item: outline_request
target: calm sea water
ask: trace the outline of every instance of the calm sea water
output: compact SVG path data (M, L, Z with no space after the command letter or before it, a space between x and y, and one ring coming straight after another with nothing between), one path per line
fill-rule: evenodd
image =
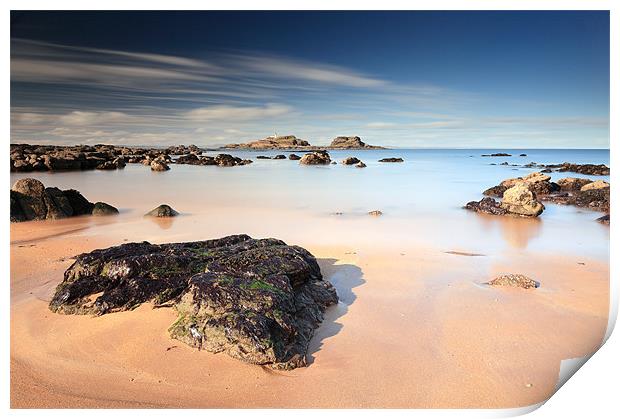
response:
M37 177L47 186L79 189L90 201L104 201L119 207L122 215L105 229L140 228L150 238L156 233L159 240L194 240L204 234L250 233L258 237L275 236L292 242L349 245L364 243L385 247L397 247L402 243L434 246L446 250L455 249L488 253L501 251L532 252L556 252L607 259L609 254L609 228L593 221L602 213L550 204L539 219L532 220L485 216L466 211L461 208L467 201L480 199L483 190L507 178L527 175L537 169L498 165L503 162L522 165L531 162L548 164L561 162L609 164L609 150L501 150L513 157L481 157L499 150L422 149L330 151L331 158L340 164L325 166L302 166L295 160L256 160L257 155L290 154L277 151L230 151L233 155L254 160L251 165L227 168L208 166L171 165L171 171L157 174L145 166L130 164L124 170L53 173L11 173L11 183L22 177ZM145 221L141 214L162 203L168 203L184 215L165 225ZM340 160L355 155L368 165L363 169L341 165ZM405 163L378 163L383 157L403 157ZM586 177L568 173L551 173L553 180L569 176ZM376 208L385 214L377 219L365 214ZM609 180L607 175L590 178Z

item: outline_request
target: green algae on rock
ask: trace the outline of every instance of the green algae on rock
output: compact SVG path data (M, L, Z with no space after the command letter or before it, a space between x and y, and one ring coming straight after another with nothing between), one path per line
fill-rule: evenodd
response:
M170 336L189 345L205 349L211 352L224 352L233 357L249 363L265 365L275 369L290 369L306 365L306 352L314 331L321 322L326 308L337 303L338 299L334 286L323 279L317 260L306 250L297 246L290 246L278 239L253 239L246 235L236 235L213 240L155 245L147 242L126 244L79 255L74 263L65 273L64 281L58 286L50 305L51 310L58 313L103 315L112 312L130 310L145 302L173 305L178 313L178 320L169 328Z

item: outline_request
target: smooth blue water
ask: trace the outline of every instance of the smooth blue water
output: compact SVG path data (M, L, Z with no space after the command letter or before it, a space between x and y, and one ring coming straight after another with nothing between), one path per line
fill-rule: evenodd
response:
M317 239L345 243L365 240L384 246L413 241L449 249L456 248L488 252L504 249L519 251L553 251L607 258L609 251L609 228L594 221L601 213L570 207L547 204L544 214L536 220L484 216L461 209L466 202L481 199L482 191L506 178L524 176L539 169L498 165L503 162L522 165L531 162L550 164L563 162L609 164L609 150L522 150L395 149L391 150L336 150L328 152L338 165L306 166L290 160L258 160L256 155L290 154L282 151L228 151L233 155L254 160L251 165L235 167L172 165L170 172L152 172L147 165L129 164L124 170L53 173L11 173L11 182L24 177L37 177L47 186L78 189L91 201L106 201L120 208L125 218L139 219L143 213L161 203L168 203L191 218L176 221L169 233L177 232L179 236L185 223L194 222L194 229L213 228L214 220L222 226L221 234L253 231L255 235L287 237L301 243ZM355 155L368 165L362 169L340 164L341 159ZM404 163L378 163L383 157L403 157ZM552 179L586 176L569 173L551 173ZM379 220L365 214L376 208L385 213ZM509 152L513 157L480 157L495 152ZM609 180L609 176L589 176L593 179ZM337 218L335 212L344 213Z

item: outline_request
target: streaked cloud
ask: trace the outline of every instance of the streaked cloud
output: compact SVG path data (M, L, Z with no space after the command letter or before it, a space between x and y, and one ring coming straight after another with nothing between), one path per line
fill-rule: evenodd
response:
M212 106L193 109L185 114L188 119L199 121L221 120L226 121L242 121L281 116L293 111L291 107L283 104L268 104L264 106L243 106L239 107L229 106Z

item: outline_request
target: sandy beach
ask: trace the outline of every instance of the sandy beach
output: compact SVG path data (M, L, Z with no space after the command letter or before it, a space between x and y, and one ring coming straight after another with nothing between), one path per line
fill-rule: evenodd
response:
M135 223L153 223L121 215L121 219L84 217L48 222L28 222L11 225L11 406L15 408L80 407L232 407L445 408L505 408L526 406L543 401L554 393L561 360L589 355L601 344L608 318L609 265L593 258L544 253L518 255L514 252L467 256L445 252L475 250L399 244L381 249L362 241L354 246L299 242L317 257L324 276L336 286L341 302L330 308L310 345L309 367L278 373L221 355L200 352L170 338L166 330L176 317L172 309L142 306L136 310L97 317L59 315L48 311L47 303L75 254L130 241L165 242L156 228L146 235ZM481 284L496 274L515 271L530 275L542 283L534 290L489 287ZM204 231L176 228L171 240L192 240L227 235L227 225L203 225Z

